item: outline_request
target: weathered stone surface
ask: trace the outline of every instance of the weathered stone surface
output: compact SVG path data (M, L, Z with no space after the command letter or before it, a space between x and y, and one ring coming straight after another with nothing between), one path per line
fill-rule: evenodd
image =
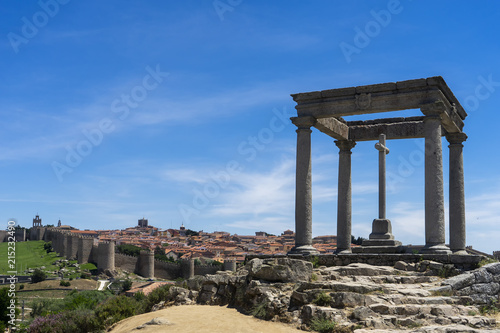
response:
M342 275L366 276L387 275L394 273L394 268L390 267L377 266L373 266L368 264L359 263L355 263L347 266L343 266L334 268L335 271Z
M486 270L490 273L494 275L500 275L500 262L495 262L497 263L491 263L484 266L482 268Z
M380 314L393 314L395 310L394 309L394 308L388 305L384 304L374 304L369 306L369 308L373 311Z
M404 327L404 332L473 332L494 326L494 321L481 315L477 305L489 304L500 290L500 283L493 281L486 283L477 283L476 279L486 281L491 274L488 269L484 268L449 279L443 280L436 276L415 272L403 272L390 267L375 267L367 265L351 265L344 267L324 267L314 270L315 274L327 279L310 282L282 282L283 278L282 271L289 272L285 276L293 275L295 262L287 260L283 261L258 259L247 264L246 271L241 270L234 273L214 274L189 280L187 285L196 288L192 291L177 286L171 287L170 293L164 305L197 303L215 305L231 304L250 312L257 307L265 308L264 319L292 323L304 329L309 329L310 321L315 318L325 318L336 321L339 326L359 325L372 329L381 329L385 332L397 332ZM320 306L314 303L322 293L327 294L331 299L324 299ZM474 330L462 330L460 325L474 325ZM432 296L441 293L451 296ZM426 265L431 266L430 260Z
M471 292L474 293L479 294L496 295L500 289L500 285L498 283L492 282L490 283L481 283L475 284L471 286Z
M459 314L458 312L453 306L449 305L441 305L437 306L433 306L431 309L431 314L435 316L442 317L448 317L455 316Z
M408 264L406 262L402 261L397 261L394 267L394 268L404 271L406 271L408 268Z
M493 280L492 276L486 269L482 268L481 268L473 272L475 279L475 283L488 283L492 281Z
M274 282L290 282L309 281L312 273L313 268L312 263L302 260L283 258L277 258L273 259L252 259L248 265L249 274L252 278L257 279Z
M145 328L149 325L173 325L173 323L169 321L169 320L165 318L157 317L158 318L154 318L147 322L135 328L139 330Z
M362 306L360 307L356 307L351 315L351 317L357 320L365 320L376 315L376 313L368 307Z
M460 275L447 279L442 282L443 285L450 285L452 289L457 290L459 290L463 288L471 285L475 282L475 278L474 274L469 273L465 273L465 274Z
M351 292L337 292L331 294L332 300L331 307L341 308L363 306L368 306L372 304L377 303L371 296L367 296L362 294Z

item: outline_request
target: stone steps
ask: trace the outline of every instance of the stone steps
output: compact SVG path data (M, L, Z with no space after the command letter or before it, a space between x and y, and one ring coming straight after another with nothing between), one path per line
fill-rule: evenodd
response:
M334 267L316 270L316 274L320 277L320 281L303 284L296 290L304 295L303 302L308 304L303 308L311 317L323 316L334 320L343 325L352 325L353 322L366 328L380 329L384 332L474 332L487 330L496 331L496 320L490 317L482 316L477 307L467 305L473 303L471 298L467 296L462 296L458 293L453 293L450 287L442 285L443 279L427 272L416 272L400 271L391 267L375 267L359 264L348 267ZM312 304L321 292L331 297L331 301L328 305L319 306ZM361 333L367 331L362 329L355 331Z

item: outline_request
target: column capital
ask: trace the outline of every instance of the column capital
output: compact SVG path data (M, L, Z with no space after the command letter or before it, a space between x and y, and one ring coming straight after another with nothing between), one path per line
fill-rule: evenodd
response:
M446 134L446 138L450 144L451 145L458 144L462 144L468 137L465 133L461 132L457 132L459 133L448 133Z
M356 143L355 141L351 140L334 140L335 143L340 150L340 152L350 152L351 149L355 147Z
M316 121L316 118L311 116L305 116L303 117L292 117L290 118L293 124L297 126L299 130L300 129L310 129L310 127L315 125Z
M446 107L443 101L439 100L432 103L425 104L420 107L421 112L427 117L423 119L425 120L424 121L430 118L439 118L442 113L446 111Z

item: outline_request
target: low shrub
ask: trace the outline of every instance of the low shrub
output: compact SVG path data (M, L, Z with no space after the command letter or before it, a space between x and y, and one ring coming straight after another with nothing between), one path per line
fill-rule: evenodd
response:
M153 306L161 302L162 301L166 301L168 300L170 285L166 285L159 287L154 290L150 293L147 296L144 301L144 312L150 312Z
M45 316L40 316L34 319L28 330L31 333L63 333L70 332L79 333L94 332L102 330L105 327L95 318L93 310L83 309L72 311L67 311L56 314L53 314Z
M259 303L253 307L250 313L255 317L260 319L264 319L265 320L268 314L267 311L268 302L264 301L264 302Z
M32 281L32 283L42 282L42 281L46 280L47 276L45 272L37 268L33 273L31 277Z
M141 313L140 308L140 304L133 298L122 295L110 298L105 301L97 306L95 310L95 316L99 322L107 328L117 322L121 320Z
M67 287L71 286L71 283L68 281L61 280L59 284L60 286L64 286Z
M316 298L313 302L315 304L319 306L325 306L330 305L331 301L332 301L332 297L324 292L321 292Z
M337 326L337 322L324 318L325 317L321 317L319 318L315 318L311 320L311 324L310 326L312 330L322 333L350 333L351 331L352 330L347 327L343 326Z

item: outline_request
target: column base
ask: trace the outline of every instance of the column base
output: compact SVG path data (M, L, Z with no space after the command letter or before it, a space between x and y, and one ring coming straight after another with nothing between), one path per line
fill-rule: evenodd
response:
M370 241L371 240L393 240L394 238L393 234L392 233L392 228L391 221L388 219L374 219L372 223L372 232L369 236Z
M425 254L449 254L453 253L451 251L446 245L442 244L438 244L434 245L425 245L420 251L420 253Z
M393 239L372 239L368 240L364 240L361 247L357 247L353 249L353 253L403 253L405 250L401 242Z
M453 249L451 250L454 255L469 255L469 254L466 250L462 249L453 250Z
M296 247L295 247L291 249L288 253L288 254L299 255L306 255L304 256L311 255L318 255L320 254L318 250L316 249L311 245L304 245Z
M352 253L352 251L349 247L349 249L337 249L335 252L335 254L348 254Z

